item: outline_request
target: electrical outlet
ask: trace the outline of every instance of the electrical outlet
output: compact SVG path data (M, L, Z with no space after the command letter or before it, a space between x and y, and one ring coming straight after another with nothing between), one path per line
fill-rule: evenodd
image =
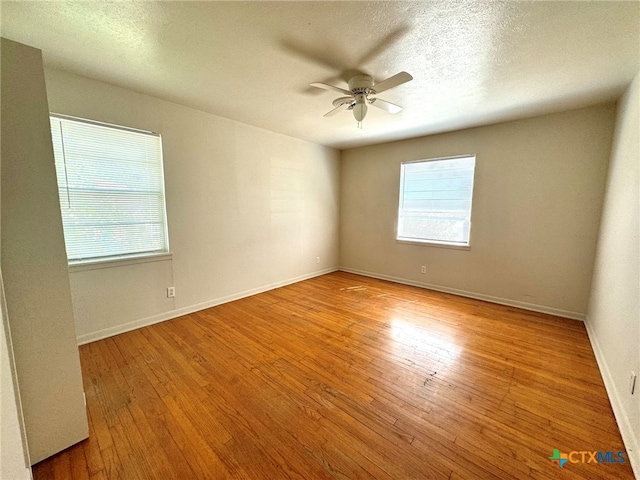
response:
M172 298L175 297L175 287L168 287L167 290L167 296L168 298Z
M320 262L320 257L318 257L320 256L316 257L316 264L319 264Z
M426 266L422 265L424 266L421 266L421 272L422 274L426 274Z
M637 377L636 378L636 373L632 371L630 376L629 387L630 394L633 395L635 390L636 381Z

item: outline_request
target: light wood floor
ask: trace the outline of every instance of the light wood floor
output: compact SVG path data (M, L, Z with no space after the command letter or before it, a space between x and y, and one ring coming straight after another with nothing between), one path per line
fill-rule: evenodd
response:
M583 324L579 322L337 272L80 347L90 421L89 439L35 466L34 479L187 479L210 478L259 479L401 479L520 478L615 479L634 478L627 460L624 464L566 463L562 469L548 459L556 448L562 451L624 451L623 446Z

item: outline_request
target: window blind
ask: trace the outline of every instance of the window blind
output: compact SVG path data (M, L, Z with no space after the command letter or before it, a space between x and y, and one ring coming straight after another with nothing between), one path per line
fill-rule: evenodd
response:
M413 240L465 246L469 244L474 173L475 167L475 155L402 163L397 236L397 240Z
M160 136L156 134L52 115L50 119L64 234L69 263L168 252L161 140Z

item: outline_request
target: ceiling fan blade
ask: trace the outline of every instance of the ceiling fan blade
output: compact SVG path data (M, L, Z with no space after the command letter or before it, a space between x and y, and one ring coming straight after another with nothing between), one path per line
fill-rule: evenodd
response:
M411 75L403 71L376 84L371 88L377 93L379 93L395 87L412 80L413 78Z
M314 87L332 91L335 91L349 96L353 96L353 95L350 91L331 85L318 82L314 82L314 83L309 84Z
M339 105L324 115L322 116L327 117L333 116L335 115L341 111L346 109L349 105L349 103L344 103Z
M370 100L370 104L384 110L389 113L394 114L399 113L403 108L403 107L378 98L374 98Z

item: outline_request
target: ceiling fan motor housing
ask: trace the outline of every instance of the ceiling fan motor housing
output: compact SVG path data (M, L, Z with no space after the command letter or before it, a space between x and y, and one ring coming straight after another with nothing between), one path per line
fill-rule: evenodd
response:
M373 79L371 76L362 74L352 77L348 82L349 89L354 95L363 94L368 95L372 90L373 83Z

